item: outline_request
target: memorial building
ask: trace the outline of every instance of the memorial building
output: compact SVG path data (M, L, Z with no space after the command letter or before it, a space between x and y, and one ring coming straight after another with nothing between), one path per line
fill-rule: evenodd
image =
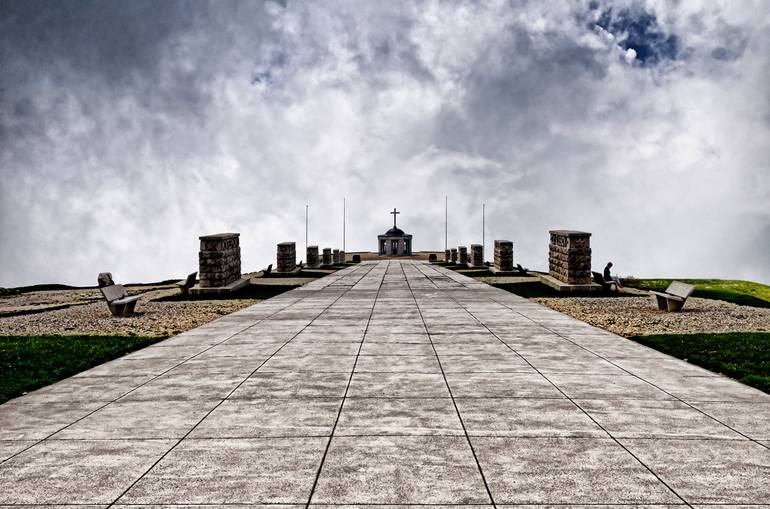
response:
M396 226L396 215L401 213L394 208L392 212L394 219L394 223L392 228L382 235L378 235L378 252L380 256L408 256L412 255L412 235L406 233Z

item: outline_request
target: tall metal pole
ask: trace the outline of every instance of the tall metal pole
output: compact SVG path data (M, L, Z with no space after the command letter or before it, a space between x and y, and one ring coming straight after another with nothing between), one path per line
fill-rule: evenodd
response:
M343 198L343 251L346 251L346 220L346 200L347 199Z
M305 225L305 246L307 252L308 240L308 207L309 207L306 203L306 209L305 220L306 218Z
M445 251L447 250L448 246L448 196L445 195Z
M482 204L482 252L486 251L485 250L485 204Z

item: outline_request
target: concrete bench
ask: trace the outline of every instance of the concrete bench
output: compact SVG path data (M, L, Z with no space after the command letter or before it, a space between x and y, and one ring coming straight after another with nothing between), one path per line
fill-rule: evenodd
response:
M602 286L602 290L617 290L617 283L613 280L609 281L605 280L603 274L596 272L592 271L592 274L594 282Z
M665 292L650 291L652 297L656 302L659 309L674 312L681 311L687 299L695 291L695 286L677 281L672 281Z
M196 279L198 272L190 273L185 280L182 280L176 283L179 288L182 295L186 295L189 293L189 289L195 285Z
M119 284L99 288L107 301L110 310L113 316L127 316L133 313L137 302L140 296L135 296L129 297L124 287Z

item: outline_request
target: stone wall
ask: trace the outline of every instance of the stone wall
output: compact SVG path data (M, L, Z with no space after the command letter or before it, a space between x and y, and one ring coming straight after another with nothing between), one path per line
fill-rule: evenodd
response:
M199 284L200 288L225 286L241 278L241 257L239 243L239 233L222 233L198 237L200 241L199 264Z
M319 263L319 251L318 246L307 246L306 251L306 262L308 267L313 268L318 267Z
M470 264L475 267L480 267L484 265L483 246L478 244L471 244L471 259Z
M465 246L458 246L458 263L462 265L466 265L468 262L468 258L467 247Z
M293 272L296 268L296 249L295 242L285 242L277 244L277 257L276 272Z
M327 265L332 265L333 260L331 248L323 248L322 255L322 265L329 266Z
M568 284L592 284L591 264L590 233L567 230L554 230L550 232L549 257L549 276Z
M513 271L513 245L512 241L504 240L495 240L494 259L494 267L496 271L505 272Z

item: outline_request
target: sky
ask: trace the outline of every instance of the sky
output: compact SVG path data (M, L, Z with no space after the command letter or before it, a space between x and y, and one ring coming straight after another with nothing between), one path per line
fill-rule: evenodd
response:
M545 271L550 228L590 231L595 271L611 260L621 276L734 278L770 282L770 0L665 0L313 1L74 1L0 0L0 287L44 283L95 285L97 273L109 270L118 282L147 282L182 277L197 269L198 235L239 231L244 272L274 264L277 242L297 241L298 260L304 258L306 204L309 212L309 244L342 248L343 198L346 204L346 251L375 251L378 236L393 225L390 211L397 206L399 227L414 235L414 250L443 250L445 201L448 196L448 246L486 242L486 258L491 260L494 238L514 241L514 263ZM482 203L487 213L482 233Z

